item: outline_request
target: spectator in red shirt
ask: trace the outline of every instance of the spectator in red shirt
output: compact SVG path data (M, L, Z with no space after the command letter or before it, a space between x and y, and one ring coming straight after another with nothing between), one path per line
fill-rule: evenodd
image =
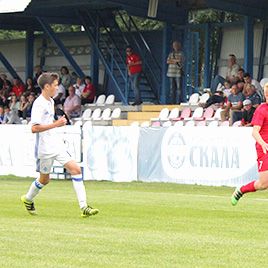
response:
M131 105L140 105L142 102L140 95L139 83L140 77L142 70L142 63L141 59L139 55L133 52L133 50L131 46L128 46L126 49L127 58L126 61L128 72L128 74L130 78L132 87L133 87L135 98L135 102Z
M22 94L23 92L24 94L25 88L24 86L18 78L15 78L13 82L13 86L11 92L15 93L15 94L17 97L18 99Z
M82 92L81 97L81 104L83 105L87 103L93 103L96 95L96 90L93 84L92 85L92 81L91 77L87 76L85 78L85 87Z

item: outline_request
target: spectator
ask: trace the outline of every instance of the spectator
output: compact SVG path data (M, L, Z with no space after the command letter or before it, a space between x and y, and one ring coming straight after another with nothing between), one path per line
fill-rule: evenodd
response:
M33 81L34 81L34 85L35 87L39 87L38 85L37 81L38 81L39 76L43 73L43 71L40 65L36 65L38 66L35 66L34 71L35 71L35 75ZM39 89L41 93L41 89L39 88Z
M94 85L93 86L91 77L87 76L85 78L85 86L82 92L81 97L81 101L82 105L86 104L87 103L93 103L96 95L96 91Z
M243 68L240 68L238 71L237 75L238 79L239 80L244 81L244 74L245 72Z
M26 108L25 115L26 113L26 118L31 118L31 113L34 100L35 102L36 97L34 92L31 92L29 96L27 97L28 103L27 107Z
M211 84L211 91L214 92L217 88L218 84L220 83L223 85L225 81L227 81L232 84L237 82L238 78L238 70L240 70L240 66L236 63L236 57L234 54L230 54L228 59L228 63L226 76L224 79L222 76L218 75L216 75Z
M3 106L4 107L8 105L8 99L4 93L4 92L3 88L1 91L0 89L0 106Z
M2 80L2 84L3 83L1 88L0 89L3 89L4 90L4 94L7 98L8 97L12 88L12 86L11 82L7 79L7 75L5 74L1 74L0 76Z
M140 93L139 83L142 70L142 61L139 55L138 54L133 52L133 48L130 46L129 45L126 49L126 52L127 56L126 61L128 72L133 90L134 91L135 99L134 103L132 104L133 106L142 104Z
M206 108L214 104L217 107L223 106L225 98L224 99L224 94L222 90L218 89L220 90L218 90L211 96L210 97L204 105L200 104L200 106L204 106L202 107Z
M69 70L66 66L62 66L60 72L61 83L65 89L68 89L71 84L71 75L69 74Z
M246 98L250 100L253 107L257 108L262 101L260 96L259 95L256 91L256 87L255 89L254 85L250 84L246 84L245 91L244 90L245 94L244 94Z
M81 115L81 100L75 93L75 88L72 86L70 86L68 90L69 91L69 95L66 99L64 103L64 111L67 115L69 118L73 118L78 117Z
M172 51L169 55L167 59L168 68L167 75L169 77L170 81L170 85L169 98L171 103L174 104L178 102L179 104L182 100L181 91L182 84L183 68L184 56L181 47L181 43L177 41L174 41L172 45L173 50Z
M81 96L81 95L85 87L85 85L83 81L80 77L77 77L76 82L77 83L73 85L75 89L75 94L79 96L80 98Z
M236 84L238 88L238 92L239 92L243 93L245 82L244 84L244 80L238 80L236 83Z
M78 76L76 72L72 72L71 75L71 85L75 84L77 80Z
M4 122L4 110L3 106L0 106L0 124L3 124Z
M11 110L16 112L17 114L20 107L20 103L17 99L16 95L13 93L11 93L10 100L8 106L10 109Z
M7 106L7 107L4 108L4 116L3 123L6 124L21 124L21 121L18 115L15 111L10 109L11 108Z
M238 88L236 84L234 84L231 88L231 93L228 98L227 104L226 106L221 113L221 119L222 121L229 120L230 117L230 124L232 125L235 121L240 120L238 115L238 119L236 118L234 118L234 112L237 111L241 111L243 104L244 97L242 93L238 91Z
M62 85L61 80L60 78L59 80L59 85L58 85L56 93L54 97L53 98L56 105L63 104L66 97L66 90L64 86Z
M260 96L262 102L263 100L264 102L265 97L264 99L264 93L263 89L258 81L254 79L252 79L249 73L245 73L244 76L244 80L246 84L250 84L254 86L256 89L257 94Z
M26 95L21 95L20 98L20 103L19 107L18 114L20 118L26 119L26 110L28 105L29 105L28 101L25 96Z
M15 78L13 81L13 86L11 92L15 93L15 94L18 98L24 93L25 89L24 85L21 82L18 78Z
M231 86L229 82L225 81L224 83L224 87L223 91L224 97L225 95L228 99L228 97L231 93Z
M252 106L252 103L250 99L247 99L243 101L244 110L243 108L243 110L241 122L241 126L245 126L247 127L251 126L251 122L256 108Z
M28 96L31 92L35 92L34 83L32 78L30 77L28 77L26 81L26 85L25 92Z

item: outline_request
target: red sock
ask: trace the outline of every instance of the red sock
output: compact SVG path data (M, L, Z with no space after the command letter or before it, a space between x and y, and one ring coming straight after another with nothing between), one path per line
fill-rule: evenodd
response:
M246 193L251 192L255 192L256 190L254 186L255 181L253 181L241 187L240 190L243 194Z

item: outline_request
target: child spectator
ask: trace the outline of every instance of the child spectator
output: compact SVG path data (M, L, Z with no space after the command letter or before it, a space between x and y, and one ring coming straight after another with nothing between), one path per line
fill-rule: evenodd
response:
M85 78L85 85L86 83L84 90L82 92L81 97L81 101L82 105L86 104L87 103L93 103L96 95L96 91L94 85L93 86L91 77L87 76Z

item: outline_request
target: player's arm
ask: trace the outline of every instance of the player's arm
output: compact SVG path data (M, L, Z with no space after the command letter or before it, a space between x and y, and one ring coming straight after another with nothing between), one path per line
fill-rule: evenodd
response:
M259 132L260 132L261 126L255 125L253 127L252 137L253 136L256 141L256 142L260 144L262 148L264 153L265 153L265 155L268 150L268 145L262 138Z
M32 133L37 133L49 130L54 128L59 127L66 125L67 121L65 117L66 116L62 116L62 117L55 121L51 124L44 125L42 124L36 124L32 125L32 129L31 127Z

